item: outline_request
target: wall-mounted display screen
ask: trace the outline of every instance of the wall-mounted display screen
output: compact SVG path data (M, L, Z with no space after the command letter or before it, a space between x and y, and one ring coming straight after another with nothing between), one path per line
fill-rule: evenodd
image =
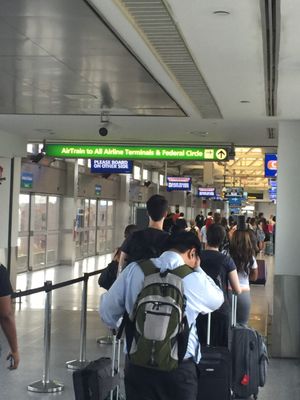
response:
M191 189L191 177L167 177L167 189L168 191L177 190L183 190L190 191Z
M213 198L216 196L216 189L212 187L198 187L198 197Z
M244 188L242 187L227 187L223 189L223 193L225 198L230 197L244 197Z

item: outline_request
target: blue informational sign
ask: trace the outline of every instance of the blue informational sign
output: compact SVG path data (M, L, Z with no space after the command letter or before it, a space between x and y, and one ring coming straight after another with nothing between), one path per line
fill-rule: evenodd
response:
M277 187L271 187L268 191L269 195L269 199L272 200L276 200L277 198Z
M100 196L101 195L102 187L101 185L97 184L95 186L95 194L96 196Z
M101 173L105 174L108 173L112 173L127 174L132 173L133 165L133 161L131 160L108 160L104 159L94 160L92 158L91 163L91 172L94 173Z
M269 179L269 186L271 186L271 188L277 188L277 180L273 179Z
M216 189L212 187L198 187L198 197L211 198L215 198L216 196Z
M238 207L240 207L242 204L242 197L235 197L231 196L233 197L228 197L229 206Z
M265 177L276 177L277 175L277 154L265 154Z
M191 189L191 178L189 177L167 177L167 189L168 191L177 190L183 190L190 191Z
M33 174L28 172L22 172L21 175L21 188L32 188L33 184Z

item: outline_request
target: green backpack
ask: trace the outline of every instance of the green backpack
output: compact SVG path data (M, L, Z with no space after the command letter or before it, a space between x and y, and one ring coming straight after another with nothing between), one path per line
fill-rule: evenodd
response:
M169 371L178 368L178 362L182 360L186 352L189 333L189 329L185 313L185 297L183 293L183 278L194 271L185 264L173 270L167 270L163 273L149 260L139 261L139 265L145 275L144 286L136 301L133 312L130 316L132 323L132 339L128 355L133 364L158 370Z

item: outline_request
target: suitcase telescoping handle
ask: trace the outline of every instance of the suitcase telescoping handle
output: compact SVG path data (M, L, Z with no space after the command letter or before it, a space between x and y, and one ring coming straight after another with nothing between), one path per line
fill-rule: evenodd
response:
M232 292L232 299L231 316L231 326L234 327L236 326L237 312L237 295Z
M112 330L113 339L112 342L112 368L111 372L113 377L117 374L119 373L120 367L120 356L121 340L117 338L117 334L116 330ZM117 386L116 391L116 399L120 398L119 397L119 386ZM114 393L113 389L110 393L110 400L114 399L113 398L113 391Z
M208 313L207 329L207 346L210 346L210 342L211 330L211 313Z

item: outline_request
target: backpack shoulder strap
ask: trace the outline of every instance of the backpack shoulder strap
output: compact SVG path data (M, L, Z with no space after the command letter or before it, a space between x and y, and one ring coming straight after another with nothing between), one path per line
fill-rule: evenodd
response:
M185 264L181 266L180 266L175 269L170 271L170 272L174 274L182 279L186 276L194 272L194 269Z
M138 263L139 266L142 270L145 276L147 276L155 273L159 271L159 270L154 264L151 260L145 259L147 260L140 260Z

